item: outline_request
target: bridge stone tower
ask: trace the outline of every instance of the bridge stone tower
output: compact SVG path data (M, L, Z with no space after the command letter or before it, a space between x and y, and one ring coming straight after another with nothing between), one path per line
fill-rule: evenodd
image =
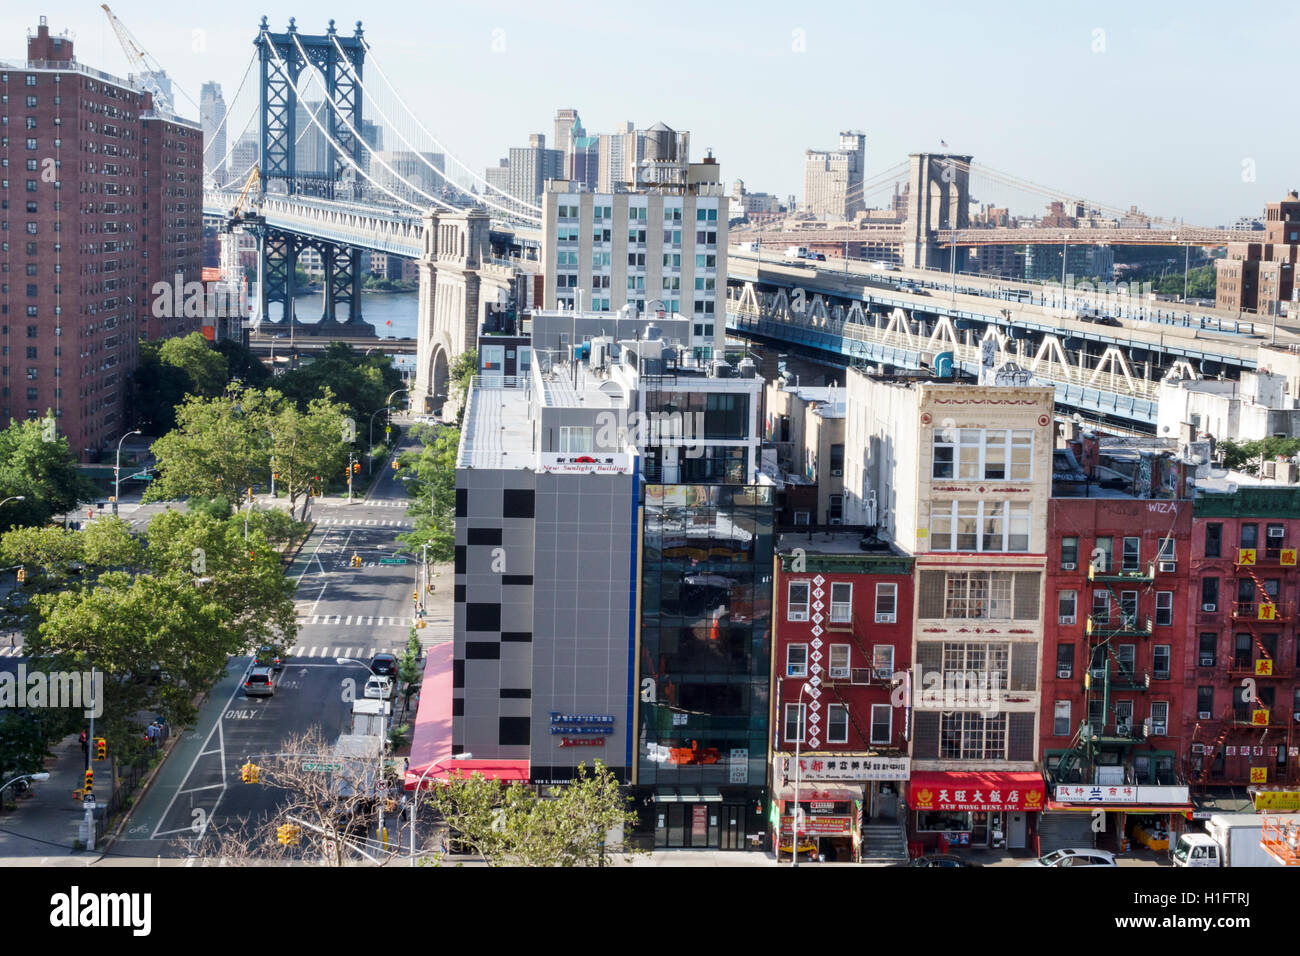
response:
M455 410L449 387L449 369L458 356L477 347L477 335L489 305L505 304L514 291L515 268L491 261L490 218L483 206L455 213L432 210L423 215L423 248L419 263L419 299L416 378L411 407L425 412L443 408L445 416Z
M918 153L909 155L911 163L908 180L909 203L905 224L907 234L903 250L903 265L909 268L949 268L949 250L940 247L935 234L937 230L967 228L969 224L969 173L972 157L968 155Z

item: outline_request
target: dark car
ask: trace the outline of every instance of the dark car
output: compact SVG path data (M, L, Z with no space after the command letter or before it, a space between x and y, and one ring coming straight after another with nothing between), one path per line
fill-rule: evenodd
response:
M369 665L372 674L379 676L385 676L396 680L398 675L398 660L394 655L387 653L375 654Z
M974 867L979 867L979 864L951 854L928 854L911 861L908 866L915 867L953 868Z
M1100 316L1095 320L1098 325L1113 327L1122 327L1121 321L1111 316Z
M263 666L272 667L275 671L279 671L283 669L283 663L277 648L270 645L263 645L258 648L255 660L256 666Z

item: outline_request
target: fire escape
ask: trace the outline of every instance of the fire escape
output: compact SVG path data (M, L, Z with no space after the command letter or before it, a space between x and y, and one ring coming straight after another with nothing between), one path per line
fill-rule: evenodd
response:
M1228 738L1237 733L1247 740L1240 748L1252 748L1248 783L1292 782L1295 776L1288 756L1294 729L1287 701L1278 702L1274 681L1295 676L1277 657L1277 646L1282 628L1293 623L1295 615L1292 603L1279 601L1257 574L1255 569L1296 567L1298 551L1281 547L1282 540L1269 538L1266 549L1240 548L1234 561L1237 600L1232 604L1233 635L1247 633L1256 655L1252 661L1249 649L1244 656L1234 643L1232 658L1226 670L1234 698L1217 713L1199 712L1192 736L1192 754L1201 756L1200 766L1192 774L1192 783L1200 790L1210 783L1216 757L1225 756ZM1253 748L1282 747L1284 761L1279 763L1273 755L1271 775L1267 749L1260 755L1253 754ZM1238 698L1238 690L1246 679L1253 681L1251 695Z
M1089 614L1085 626L1087 654L1082 680L1084 699L1084 718L1071 741L1071 746L1057 761L1053 775L1056 782L1098 783L1093 777L1102 751L1120 751L1118 762L1109 766L1126 766L1133 746L1144 741L1150 733L1149 721L1136 725L1130 712L1125 720L1113 712L1113 694L1120 691L1145 693L1150 687L1151 673L1136 671L1136 651L1132 660L1124 660L1115 641L1124 638L1151 638L1153 631L1152 618L1139 619L1137 599L1127 606L1115 585L1141 585L1148 592L1154 582L1155 562L1148 562L1147 566L1118 570L1090 563L1088 573ZM1107 594L1105 612L1091 612L1099 605L1094 596L1099 593ZM1101 714L1098 722L1094 717L1095 712Z

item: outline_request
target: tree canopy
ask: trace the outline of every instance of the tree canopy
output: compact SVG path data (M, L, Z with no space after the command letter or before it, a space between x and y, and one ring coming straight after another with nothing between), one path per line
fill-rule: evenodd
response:
M413 497L406 514L414 521L414 529L398 539L415 551L428 544L430 559L437 562L450 561L454 555L455 509L455 469L460 437L459 429L449 426L415 426L412 433L425 442L419 452L408 452L401 455L400 462L414 477L407 484L407 494Z
M55 430L53 417L37 420L13 421L0 432L0 500L23 495L24 501L10 501L0 508L0 528L45 524L52 516L73 510L79 502L95 498L98 494L93 484L78 468L66 437Z

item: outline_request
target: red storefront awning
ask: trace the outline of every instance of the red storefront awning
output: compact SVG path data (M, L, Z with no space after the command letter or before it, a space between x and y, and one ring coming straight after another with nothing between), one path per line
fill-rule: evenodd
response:
M530 774L529 760L523 759L502 759L486 758L454 759L452 751L452 710L454 646L451 641L429 647L412 741L412 747L404 784L406 790L415 790L422 780L426 788L432 781L458 773L467 776L476 772L490 779L528 782Z
M984 811L1042 811L1046 804L1046 792L1042 776L1035 772L1006 772L987 771L983 772L912 772L908 787L908 806L915 810Z

